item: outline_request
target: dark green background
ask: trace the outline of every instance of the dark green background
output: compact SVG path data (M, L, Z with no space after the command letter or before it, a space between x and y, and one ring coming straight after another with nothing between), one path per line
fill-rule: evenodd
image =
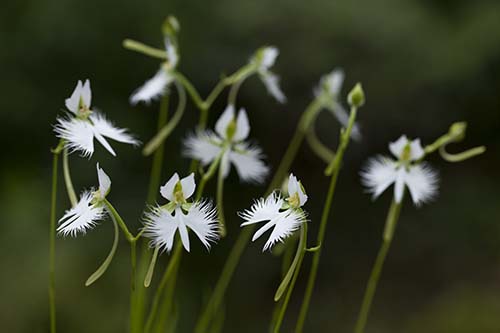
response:
M368 156L387 152L387 143L403 133L429 143L447 130L450 123L463 119L470 124L466 141L450 150L485 144L489 148L484 156L459 164L450 164L433 155L431 162L441 175L440 194L436 201L417 209L407 202L381 280L367 332L500 332L500 207L499 203L500 101L500 1L424 1L408 0L350 1L262 1L116 1L2 0L0 15L0 115L2 148L0 214L1 271L0 276L0 327L2 332L48 332L47 282L48 229L51 155L48 149L57 143L51 128L78 79L91 78L95 106L105 111L118 125L129 128L145 142L154 134L158 105L133 107L127 103L130 93L157 70L158 61L122 49L121 41L128 37L161 46L160 24L167 14L176 14L181 24L182 71L195 82L203 96L208 93L222 72L230 73L245 63L254 50L265 43L279 46L281 53L274 71L280 74L289 104L276 105L255 77L243 86L238 103L248 109L253 137L261 144L272 166L276 166L320 76L340 65L347 73L343 96L356 81L363 82L368 102L359 115L365 140L349 147L339 182L306 332L351 332L368 275L380 242L389 194L374 202L363 191L357 174ZM128 319L128 248L123 240L108 273L90 289L82 284L108 251L113 233L108 222L82 237L57 240L57 300L60 332L125 332ZM207 253L198 244L182 261L178 291L181 313L179 332L190 332L203 298L214 282L239 228L235 212L245 208L263 191L263 187L240 185L233 171L227 183L226 202L229 236ZM279 259L261 251L263 240L249 246L230 288L226 305L226 332L265 332L271 315L272 296L279 281ZM110 199L130 224L138 228L147 189L150 161L128 146L115 144L119 156L113 159L101 146L89 161L72 155L71 164L77 190L96 185L95 164L98 160L114 181ZM304 145L292 169L308 189L311 236L316 232L327 187L322 162ZM184 119L168 143L163 181L174 171L186 174L189 162L180 158L180 140L196 123L197 111L190 103ZM337 143L338 123L326 112L320 118L318 129L323 141L333 147ZM304 288L304 275L300 276L282 332L289 332ZM60 185L58 216L70 205ZM212 109L211 124L225 106L221 97ZM305 258L304 273L311 260ZM167 254L159 260L165 266Z

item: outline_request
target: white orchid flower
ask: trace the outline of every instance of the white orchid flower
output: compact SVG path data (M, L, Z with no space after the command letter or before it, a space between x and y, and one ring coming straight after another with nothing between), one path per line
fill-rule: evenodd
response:
M320 80L319 86L314 91L315 97L324 96L327 100L326 107L340 123L344 128L347 127L349 119L349 114L340 102L340 95L345 76L344 71L338 68L323 76ZM354 124L351 133L352 138L356 140L361 140L361 133L358 124Z
M375 199L385 191L390 185L394 184L394 198L396 202L401 203L406 185L408 189L415 205L419 205L434 198L438 190L438 175L432 168L420 160L426 155L419 138L411 141L404 135L396 141L389 144L389 149L397 160L382 156L370 159L365 169L361 172L362 182Z
M258 50L254 56L252 57L251 62L257 66L257 72L259 76L266 88L269 94L275 98L279 103L285 103L287 99L281 89L279 84L280 80L279 76L272 72L270 69L274 64L279 54L279 50L275 47L270 46L268 47L264 47Z
M267 241L264 246L263 251L271 248L278 242L282 242L300 227L301 223L306 223L306 214L301 208L307 200L307 196L301 184L292 173L289 178L288 187L289 196L285 198L274 192L266 198L262 198L258 200L252 205L250 209L238 214L245 222L241 224L242 227L253 224L268 221L260 229L256 231L252 239L254 241L264 234L267 230L273 229Z
M119 142L135 145L140 143L124 129L118 128L101 113L91 110L91 92L89 79L84 84L79 80L72 94L65 102L66 107L70 112L66 118L58 118L54 130L57 136L65 141L65 145L71 152L76 151L80 151L83 156L91 157L94 151L94 138L102 144L106 150L114 156L117 155L106 139L109 138Z
M162 64L160 68L152 78L148 80L130 96L130 103L134 105L140 102L144 102L148 104L152 101L157 99L166 93L168 87L174 80L173 72L177 66L179 59L178 51L172 42L171 42L169 37L165 37L165 50L168 61Z
M93 228L100 221L105 218L106 214L105 208L103 201L107 194L109 193L111 185L111 181L109 177L97 163L97 170L99 187L97 191L87 191L83 192L78 203L74 207L67 211L59 221L57 232L65 236L70 235L75 236L79 233L85 234L89 230Z
M215 133L211 131L203 131L192 134L184 141L184 155L199 160L204 165L208 165L213 161L224 151L221 161L221 166L225 178L229 173L231 164L233 164L241 180L247 182L262 183L270 170L262 160L264 157L260 148L245 141L250 133L250 127L246 111L241 108L236 118L235 110L233 105L229 105L215 124Z
M176 172L160 190L161 195L170 202L165 205L153 207L145 216L144 236L151 239L151 246L161 248L164 250L171 251L176 233L178 230L181 241L186 251L190 252L190 242L188 232L188 228L195 234L206 248L210 249L210 243L218 239L218 223L216 219L216 212L211 203L204 201L197 201L191 204L187 201L194 193L196 186L193 173L181 180Z

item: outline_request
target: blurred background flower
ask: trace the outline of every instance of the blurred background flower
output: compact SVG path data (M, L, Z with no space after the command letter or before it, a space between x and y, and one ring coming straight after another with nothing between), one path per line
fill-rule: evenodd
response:
M500 332L500 188L500 5L499 1L335 0L298 0L144 1L11 0L3 3L0 15L1 64L0 137L3 143L0 185L0 242L1 246L0 319L3 332L48 332L47 276L49 199L51 167L49 147L57 145L51 127L78 79L91 79L94 105L145 141L156 131L157 107L129 106L128 97L145 77L157 70L158 61L121 48L122 39L130 37L162 48L160 25L167 14L175 14L181 23L179 68L192 79L205 97L222 72L230 73L245 63L260 45L277 45L281 54L274 68L289 102L282 105L269 98L256 77L243 85L237 102L248 110L253 136L259 141L272 167L276 166L320 76L341 65L347 73L342 98L356 81L362 81L368 102L358 115L364 140L352 144L347 153L326 237L318 280L306 326L306 332L351 332L371 266L379 245L390 195L385 194L375 205L360 184L358 173L365 158L385 149L387 142L397 139L401 133L422 138L424 145L445 132L453 121L468 120L467 146L486 144L489 150L483 156L454 166L435 157L430 160L442 177L440 199L420 210L409 206L403 212L397 235L383 273L369 323L369 332ZM68 241L58 240L57 275L58 324L61 332L125 332L128 312L128 250L123 242L106 275L88 289L83 286L86 278L102 260L112 240L112 223L103 223L99 231ZM199 243L181 265L178 304L180 312L179 332L191 332L194 319L217 276L240 227L236 212L250 205L252 198L262 196L263 187L251 186L242 191L237 175L229 175L225 204L228 235L208 254ZM265 332L273 309L272 297L279 279L279 258L261 255L262 244L251 244L243 257L226 299L226 332ZM116 159L99 146L91 160L71 158L72 172L77 192L95 181L95 161L114 175L111 200L130 225L140 226L151 161L127 145L116 145ZM315 235L326 190L323 163L304 145L292 171L308 185L310 230ZM163 172L162 183L175 170L187 170L190 161L181 158L181 140L194 125L199 112L191 103L180 125L167 142L168 157ZM322 113L317 126L321 140L333 147L337 142L338 124L329 113ZM301 274L286 318L294 318L305 281ZM226 105L221 97L211 110L211 127ZM59 217L70 206L60 186ZM166 256L160 257L158 271L166 264ZM307 271L310 257L305 258L303 272ZM213 194L213 182L206 188Z

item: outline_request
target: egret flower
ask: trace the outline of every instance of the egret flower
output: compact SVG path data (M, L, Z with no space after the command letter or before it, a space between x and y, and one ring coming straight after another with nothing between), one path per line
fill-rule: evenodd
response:
M267 221L268 222L253 234L252 242L264 234L268 230L273 229L267 241L264 246L263 251L271 248L278 242L282 242L301 226L302 223L306 223L306 213L300 208L304 205L308 198L302 185L293 174L290 174L288 184L288 197L284 198L276 192L271 193L267 198L262 198L258 200L252 205L250 209L238 214L245 222L241 224L242 227L253 224Z
M167 90L168 86L174 81L174 77L173 73L178 63L179 59L178 50L171 41L169 37L165 37L165 50L168 61L161 64L160 68L152 78L148 80L130 96L130 103L134 105L140 102L144 102L148 104L153 100L155 100L162 96Z
M273 72L269 69L274 65L275 61L279 54L279 50L275 47L270 46L259 49L251 59L251 63L257 67L257 72L261 80L265 86L269 94L275 98L278 102L282 103L286 103L286 97L282 91L279 85L280 77Z
M196 186L193 173L181 180L176 172L163 187L160 188L160 194L169 201L166 205L152 207L145 217L144 236L151 239L151 246L162 248L167 251L171 251L176 233L178 230L181 241L186 251L190 252L190 242L188 232L188 228L195 234L206 248L210 249L210 243L218 239L218 223L216 219L216 212L211 203L204 201L197 201L190 203L187 200L193 195Z
M202 165L208 165L217 158L219 154L223 153L220 164L225 178L230 170L230 164L233 164L241 180L247 182L262 183L269 171L269 169L262 160L264 156L260 148L245 141L250 133L250 127L246 111L244 109L240 109L236 118L235 110L233 105L229 105L225 110L216 123L215 128L215 133L211 131L200 131L195 134L189 135L184 142L184 155L201 161Z
M118 128L101 113L91 110L91 91L89 79L84 84L79 80L72 94L65 102L66 107L70 111L67 118L57 118L57 123L54 127L57 136L65 141L65 145L71 152L76 151L81 151L82 155L90 157L94 151L94 138L98 140L114 157L116 154L106 139L109 138L119 142L135 145L140 143L124 129Z
M396 202L401 203L406 185L408 187L411 197L415 205L419 205L432 199L437 194L438 188L438 175L430 166L420 160L426 155L419 138L411 141L404 135L396 141L389 144L389 149L393 155L398 159L396 160L383 156L372 158L361 173L362 183L368 188L368 192L372 193L374 198L376 198L394 183L394 198Z
M342 87L344 81L345 75L342 69L335 69L327 75L322 76L318 87L313 91L317 97L323 96L325 100L325 106L336 118L345 129L348 126L349 114L339 101ZM359 140L361 139L361 133L358 125L354 124L351 135L354 139Z
M100 221L105 218L106 214L105 208L103 201L109 192L111 185L111 181L109 177L97 163L97 169L99 188L95 191L87 191L83 192L78 203L73 208L69 209L59 221L59 227L57 228L57 232L65 236L69 235L76 236L79 232L85 234L87 230L91 229Z

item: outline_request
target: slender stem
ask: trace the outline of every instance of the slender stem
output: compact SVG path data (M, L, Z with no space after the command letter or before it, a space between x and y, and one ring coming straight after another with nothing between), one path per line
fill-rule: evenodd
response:
M297 280L300 270L304 255L306 251L307 241L307 223L302 223L300 232L300 236L299 243L296 256L297 262L296 264L292 263L295 266L292 279L288 286L287 291L275 324L274 333L279 333L282 323L285 314L289 303L290 298L294 288L296 280Z
M155 333L163 333L169 329L170 329L170 332L174 332L175 324L177 320L176 315L173 311L174 300L175 300L174 296L176 288L175 289L178 278L178 274L180 263L181 256L174 266L172 275L169 279L165 289L163 299L158 311L157 316L157 320Z
M225 151L223 150L210 165L208 171L203 175L199 184L197 188L197 191L195 197L195 201L199 201L200 200L207 182L211 179L217 170L219 166L222 157Z
M235 107L236 103L237 95L241 86L243 82L246 77L243 77L242 79L236 82L232 85L228 95L228 105L234 105Z
M104 197L103 201L108 211L116 221L124 233L129 243L133 243L138 239L132 235L128 229L128 228L123 220L119 214L110 202L105 198Z
M147 319L145 328L144 332L149 333L151 329L156 315L163 291L168 281L171 277L174 271L175 267L178 263L182 254L182 243L179 241L177 241L170 260L168 265L162 277L159 285L154 295L151 309Z
M78 202L73 185L69 168L68 156L68 152L66 148L65 148L63 152L63 168L64 178L68 196L71 204L73 207L76 206L77 202Z
M391 203L386 222L386 226L384 232L383 242L378 254L367 285L361 308L354 331L356 333L363 333L365 329L366 324L375 292L385 259L390 247L393 237L395 228L397 224L399 217L402 204L394 201Z
M216 197L217 207L219 226L220 237L225 237L227 232L225 223L224 210L223 200L224 180L224 169L221 167L219 167L218 170L217 186Z
M131 253L130 251L131 258L130 256L131 262L131 269L130 300L130 329L131 333L138 332L136 323L137 319L136 306L137 302L136 285L136 242L132 241L130 244Z
M150 56L156 58L162 59L163 60L167 59L167 55L165 51L165 50L152 47L131 39L125 39L122 44L124 48Z
M321 158L324 162L328 164L333 160L335 155L333 151L329 149L326 145L323 144L317 136L314 126L311 126L308 132L307 133L307 137L306 137L310 147L317 156Z
M162 168L164 153L164 142L162 142L154 153L148 190L147 203L152 204L155 202L158 191L160 185ZM169 98L169 94L167 93L163 95L161 100L159 114L158 113L157 130L159 131L167 124L168 114Z
M176 80L177 81L182 85L190 96L193 101L198 108L199 109L204 109L204 102L200 95L192 83L181 73L177 71L173 73Z
M49 303L50 325L50 333L56 333L56 315L55 292L55 251L56 229L56 219L57 197L57 188L58 166L58 153L53 154L52 178L51 201L50 219L49 228L49 284L48 288L49 294Z
M320 225L317 236L316 244L323 244L330 212L337 182L338 177L344 154L350 140L352 129L356 118L357 112L357 108L352 108L351 111L347 128L341 135L339 146L331 165L327 168L332 170L330 183L321 218ZM302 332L304 325L317 276L321 254L321 246L314 254L306 288L295 330L296 333Z
M154 152L163 143L176 127L183 115L185 110L186 102L186 96L184 88L180 85L176 84L177 89L179 98L178 105L176 110L173 116L169 122L146 144L143 150L143 154L147 156Z
M205 100L204 105L206 109L209 109L215 101L220 94L228 84L226 79L222 78L213 89L211 93L209 94Z
M257 225L251 225L241 230L236 241L231 250L212 294L205 308L199 318L195 330L196 333L206 333L212 317L217 313L221 304L230 281L235 271L241 256ZM292 139L265 194L266 196L283 182L303 140L306 132L322 106L322 104L319 99L315 99L312 103L310 103L304 112L298 124Z

